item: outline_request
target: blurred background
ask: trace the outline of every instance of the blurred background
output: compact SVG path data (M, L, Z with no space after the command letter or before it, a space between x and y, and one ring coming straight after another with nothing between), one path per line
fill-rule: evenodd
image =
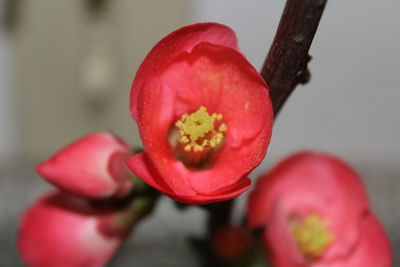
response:
M15 249L15 239L18 217L25 207L50 186L38 178L33 169L36 164L76 138L93 131L108 129L123 137L133 145L140 145L137 130L129 112L129 91L136 69L151 47L161 38L176 28L195 22L213 21L229 25L236 31L242 51L256 67L260 69L273 38L285 1L267 0L242 1L238 0L152 0L140 1L118 0L0 0L0 254L0 266L22 266ZM400 51L400 19L398 15L400 4L398 0L355 0L351 1L329 1L310 51L313 58L309 66L312 74L311 82L305 86L299 86L287 102L276 123L268 155L261 166L253 173L255 177L283 157L300 149L320 150L336 154L352 164L364 178L375 211L382 220L395 248L400 250L399 215L400 193ZM157 208L156 214L141 224L110 266L195 266L195 259L185 244L185 236L203 232L204 215L200 209L192 208L182 214L175 211L170 200L164 199ZM396 264L400 264L400 255L395 255ZM243 196L238 206L243 207Z

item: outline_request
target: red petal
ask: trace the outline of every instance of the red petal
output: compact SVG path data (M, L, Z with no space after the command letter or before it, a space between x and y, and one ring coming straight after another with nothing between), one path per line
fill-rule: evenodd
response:
M190 198L196 194L190 187L187 182L183 181L178 181L164 180L160 175L146 152L144 152L135 155L127 160L127 164L130 169L134 173L148 184L158 190L168 195L173 195L177 194L184 198L186 197ZM171 188L170 185L176 185ZM173 179L177 177L170 177Z
M247 190L250 186L251 182L248 177L244 177L239 181L232 186L215 193L214 195L207 195L197 194L191 190L191 195L183 194L184 193L178 194L172 190L158 173L152 162L148 157L147 153L143 152L135 155L126 161L128 166L136 175L142 179L148 184L166 195L177 201L181 202L195 205L202 204L206 204L214 202L224 201L235 197L241 194Z
M47 180L62 189L75 194L90 197L108 197L117 194L123 186L126 192L128 174L124 166L124 158L131 154L130 150L126 144L118 138L107 132L98 132L84 137L76 141L62 149L50 158L37 166L37 172Z
M215 23L198 23L181 28L168 35L156 44L146 57L138 69L131 88L130 107L132 116L137 122L137 109L139 92L143 86L147 79L158 75L168 63L178 55L184 52L188 52L200 42L208 42L222 45L230 47L237 48L237 41L234 32L229 28L223 25Z
M179 117L184 113L190 113L195 111L201 106L205 106L210 113L216 112L223 114L223 121L228 127L228 141L231 146L239 146L244 140L252 138L265 126L271 129L273 120L272 107L268 94L269 89L264 80L240 52L232 48L208 43L200 43L191 52L176 58L166 69L162 74L162 78L165 88L175 95L175 116Z
M171 193L172 191L165 182L164 182L156 171L155 167L152 165L151 161L146 154L146 152L142 152L134 155L126 161L128 168L136 175L147 183L147 184L164 193Z
M251 182L248 177L244 177L233 186L229 187L222 191L216 192L212 195L206 195L198 194L190 198L185 197L180 199L180 196L174 195L168 195L173 199L185 203L195 205L202 205L217 202L225 201L236 197L246 191L250 186Z

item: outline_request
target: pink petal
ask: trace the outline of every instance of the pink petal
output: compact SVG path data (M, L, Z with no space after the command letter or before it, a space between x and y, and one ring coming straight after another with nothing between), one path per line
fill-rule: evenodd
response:
M328 267L392 267L392 254L390 242L382 226L374 214L368 213L363 220L360 226L360 239L354 251L345 259L341 261L326 266Z
M359 226L365 213L369 210L369 201L359 176L346 164L333 156L319 153L301 152L290 157L281 162L267 174L261 177L257 183L255 190L250 194L248 203L247 216L248 225L253 228L262 227L267 227L267 239L269 243L272 257L283 266L288 266L299 263L299 253L294 251L288 254L288 249L293 246L293 241L288 233L286 236L282 235L282 229L289 231L288 219L294 215L299 216L316 213L329 222L329 230L334 236L334 243L328 247L321 259L325 263L336 258L345 257L355 247L360 236Z
M121 190L128 192L132 186L124 161L131 153L129 148L123 141L109 133L105 132L98 132L84 137L76 141L62 149L50 158L37 166L37 172L47 180L62 189L69 192L83 196L101 198L110 196L121 193Z
M307 194L328 201L331 197L336 201L340 195L345 200L353 199L345 206L355 210L362 211L369 208L369 201L363 185L359 176L346 164L337 158L326 154L310 152L299 152L282 161L269 172L258 179L256 186L249 197L247 213L247 220L250 227L255 228L263 226L267 219L268 214L271 214L272 205L277 198L282 197L283 199L292 198L296 199L296 194L303 195Z
M104 266L111 258L123 239L119 236L115 236L105 235L99 231L99 226L102 219L106 214L101 213L97 213L89 207L85 201L69 195L58 192L54 192L43 197L27 210L22 218L18 238L18 249L24 262L29 266L36 267L95 267Z

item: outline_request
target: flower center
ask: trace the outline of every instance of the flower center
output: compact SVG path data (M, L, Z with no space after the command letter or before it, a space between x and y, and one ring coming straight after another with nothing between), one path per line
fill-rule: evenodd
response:
M177 121L175 125L179 130L179 143L183 144L185 151L201 152L209 147L214 148L222 142L224 138L224 134L227 130L227 126L223 123L219 123L222 119L222 114L213 113L210 115L205 107L201 106L198 110L194 112L189 115L185 113L181 116L180 120Z
M298 221L294 221L291 225L291 230L292 236L295 241L297 246L303 255L307 259L312 260L322 255L327 247L333 242L334 236L327 229L329 222L322 219L318 214L312 214Z

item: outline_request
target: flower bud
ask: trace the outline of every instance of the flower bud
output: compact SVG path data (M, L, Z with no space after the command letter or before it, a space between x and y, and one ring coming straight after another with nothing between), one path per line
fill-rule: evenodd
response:
M47 180L63 190L78 195L95 198L101 198L125 194L131 190L133 183L129 171L125 165L125 160L132 155L128 146L122 140L107 132L98 132L86 136L76 141L62 149L50 158L37 166L37 172Z
M44 196L31 206L22 217L20 225L20 229L17 242L19 251L24 262L31 267L95 267L104 266L108 262L124 239L126 235L111 231L104 231L107 223L112 220L110 218L119 217L120 211L107 208L105 209L94 207L85 199L75 196L59 192L54 192ZM127 225L124 229L120 228L121 233L128 233L133 225Z

